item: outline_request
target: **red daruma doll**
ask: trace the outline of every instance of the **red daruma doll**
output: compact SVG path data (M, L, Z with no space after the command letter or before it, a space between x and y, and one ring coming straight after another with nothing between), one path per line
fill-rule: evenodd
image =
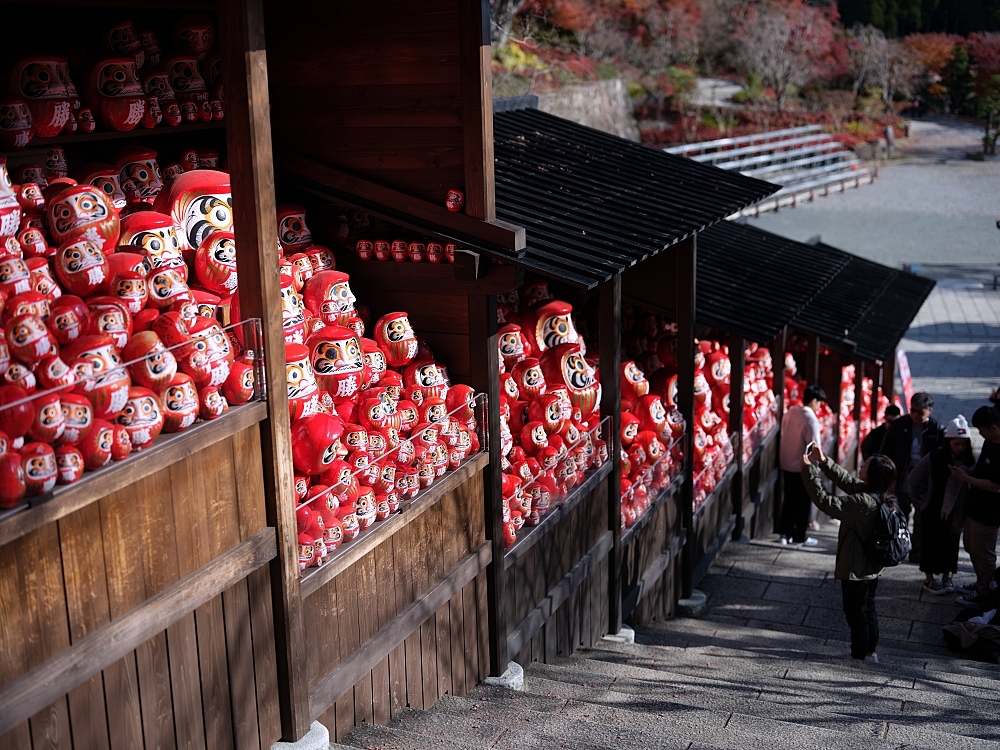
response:
M413 361L418 351L418 342L405 312L394 312L385 315L376 322L374 330L374 338L386 354L386 361L389 366L395 368L401 368Z
M337 326L330 326L321 329L311 336L308 343L313 371L320 388L330 394L335 404L357 400L365 375L364 370L365 366L360 341L354 332L349 329Z

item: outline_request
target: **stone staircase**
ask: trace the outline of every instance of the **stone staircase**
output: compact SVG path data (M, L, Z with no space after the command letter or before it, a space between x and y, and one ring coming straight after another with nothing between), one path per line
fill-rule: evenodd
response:
M833 533L827 533L818 554L764 544L730 545L702 584L709 593L709 608L701 618L681 618L637 632L635 644L608 641L551 664L526 664L523 692L481 685L464 698L445 696L428 711L405 710L387 727L361 725L343 740L345 746L378 750L501 748L571 748L585 750L656 748L685 750L789 748L1000 750L1000 667L954 658L938 644L910 640L917 619L910 623L906 641L896 631L879 646L880 665L848 659L843 614L819 606L827 615L798 614L790 605L766 597L772 583L786 600L792 571L812 571L818 579L802 576L811 598L828 605L837 584L818 570L832 563ZM888 610L904 591L915 608L932 608L923 620L945 620L959 609L939 596L925 602L911 566L900 566L886 583ZM790 611L800 624L775 622L775 615ZM766 584L755 601L753 583ZM829 620L827 631L815 626Z

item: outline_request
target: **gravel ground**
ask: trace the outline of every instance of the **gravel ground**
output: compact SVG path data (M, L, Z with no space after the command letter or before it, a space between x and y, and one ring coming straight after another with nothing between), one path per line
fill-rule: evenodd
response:
M966 159L964 154L981 150L979 129L973 125L943 121L920 121L913 123L913 137L899 143L901 155L881 167L877 182L792 208L766 213L750 222L764 229L802 241L820 233L823 242L886 264L959 262L982 265L996 265L1000 260L1000 235L995 222L1000 209L1000 161L979 162Z

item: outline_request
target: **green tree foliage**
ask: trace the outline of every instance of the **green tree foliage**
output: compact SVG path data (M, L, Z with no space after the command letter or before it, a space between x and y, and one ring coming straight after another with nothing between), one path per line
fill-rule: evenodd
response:
M983 146L984 154L995 155L997 138L1000 133L1000 75L992 75L978 99L977 114L984 126Z
M969 55L963 46L957 44L954 49L952 61L944 68L942 79L946 90L951 112L955 114L969 114L974 81L971 70Z
M899 37L918 32L934 32L955 33L964 35L979 31L1000 31L1000 0L837 0L837 6L845 26L849 27L855 23L870 24L880 29L889 37Z

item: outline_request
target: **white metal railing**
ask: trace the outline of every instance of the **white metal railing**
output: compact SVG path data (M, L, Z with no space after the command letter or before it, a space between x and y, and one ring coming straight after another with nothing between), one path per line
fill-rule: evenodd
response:
M822 132L822 127L818 125L809 125L744 136L735 137L665 148L663 150L668 153L689 157L700 154L731 148L736 148L814 133Z

